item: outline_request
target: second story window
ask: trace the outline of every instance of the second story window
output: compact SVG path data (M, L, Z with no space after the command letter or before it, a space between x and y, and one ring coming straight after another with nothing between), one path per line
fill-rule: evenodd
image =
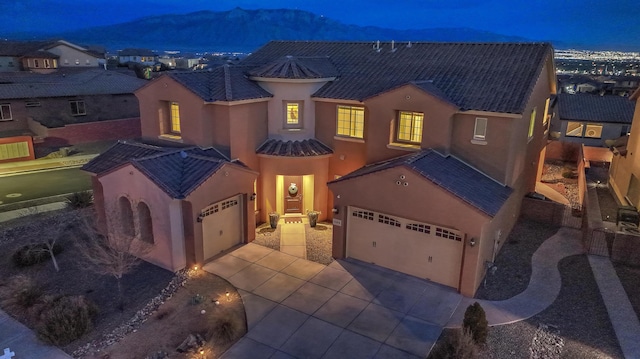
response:
M179 104L175 102L171 102L170 107L170 132L173 134L180 134L181 132L180 113L179 108Z
M85 105L84 101L80 100L73 100L75 101L70 101L71 112L73 116L87 115L86 114Z
M350 137L361 139L363 138L364 122L364 107L342 106L337 106L337 122L336 135Z
M10 104L0 104L0 121L10 121L12 120L12 116Z
M284 127L290 129L295 129L302 128L302 102L285 102L284 109L285 112Z
M482 141L486 140L487 126L487 118L476 118L475 120L475 124L473 138L474 140L478 140Z
M398 123L396 135L396 139L398 142L402 142L414 144L420 144L422 140L422 135L424 115L423 113L415 112L400 111L398 114Z

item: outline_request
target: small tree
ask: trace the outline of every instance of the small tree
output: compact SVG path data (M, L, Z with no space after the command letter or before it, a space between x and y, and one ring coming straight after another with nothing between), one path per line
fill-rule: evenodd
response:
M95 221L93 218L81 217L82 229L85 238L78 242L78 247L82 257L90 270L98 274L111 276L115 278L117 282L119 306L122 310L124 304L121 278L135 268L140 262L139 257L143 256L151 250L150 245L130 235L122 228L123 224L119 221L115 215L115 210L111 210L108 217L111 219L106 233L101 232L95 225Z
M59 266L56 258L56 254L61 253L62 247L58 243L66 230L69 217L63 212L48 217L31 225L36 225L41 226L47 229L47 233L38 241L33 240L31 243L26 245L20 250L22 252L14 255L14 261L18 259L29 265L44 261L47 255L51 258L53 264L56 271L59 271ZM38 214L37 208L33 214Z
M479 344L485 344L487 339L488 331L488 323L485 312L479 303L475 302L466 309L464 316L463 324L463 328L469 330L471 333L475 342Z

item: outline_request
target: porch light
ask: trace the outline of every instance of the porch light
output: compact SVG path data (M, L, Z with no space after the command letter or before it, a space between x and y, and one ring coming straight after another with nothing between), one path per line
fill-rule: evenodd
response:
M339 209L338 207L334 207L332 210L332 213L337 214L339 213Z
M227 298L227 301L230 301L230 295L229 291L226 291L226 294L225 294Z
M476 245L476 241L475 238L472 237L469 242L469 245L472 247Z
M198 265L194 265L193 270L197 271L199 268L199 266Z
M256 193L252 193L249 198L251 200L249 201L254 201L256 198Z

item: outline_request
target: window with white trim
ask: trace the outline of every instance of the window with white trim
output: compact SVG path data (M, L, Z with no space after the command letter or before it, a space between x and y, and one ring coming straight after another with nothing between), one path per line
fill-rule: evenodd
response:
M337 105L337 120L336 135L363 139L364 119L364 107L347 106Z
M303 109L302 102L285 102L284 105L285 116L284 117L284 128L293 129L303 128L302 115Z
M0 104L0 121L11 121L12 119L12 115L11 108L10 104Z
M476 140L480 140L482 141L486 140L487 126L487 118L476 118L475 121L474 132L473 139Z
M422 139L423 124L424 118L424 114L419 112L398 111L398 122L396 130L396 141L401 142L415 144L420 144Z
M69 101L72 115L75 116L86 115L85 102L82 100L72 100L74 101Z

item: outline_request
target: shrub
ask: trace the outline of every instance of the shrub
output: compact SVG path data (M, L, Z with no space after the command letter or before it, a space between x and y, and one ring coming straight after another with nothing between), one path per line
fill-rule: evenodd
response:
M31 266L35 264L43 262L50 259L51 257L48 251L47 245L43 243L38 244L32 244L26 245L20 248L13 254L12 259L14 263L17 267L24 267ZM53 247L53 254L56 255L62 252L63 247L56 243Z
M241 328L240 319L228 312L225 312L214 318L207 334L207 337L215 343L219 345L224 345L236 339L240 334Z
M17 275L12 277L8 280L7 284L3 289L0 297L3 307L21 309L27 309L31 307L39 301L43 294L43 291L39 285L31 278L25 275Z
M56 299L46 308L41 312L37 328L37 332L40 339L48 343L59 346L65 345L79 338L92 329L92 320L97 312L96 307L83 296L64 296Z
M478 349L471 333L465 329L462 330L456 330L452 333L444 334L441 340L434 347L429 355L429 359L473 359L478 357Z
M488 324L485 312L479 303L475 302L466 309L464 316L463 324L463 328L468 329L472 335L475 343L482 344L486 343L488 332Z
M76 192L67 197L67 201L72 208L77 209L89 207L93 202L93 195L91 191L82 191L80 192Z

